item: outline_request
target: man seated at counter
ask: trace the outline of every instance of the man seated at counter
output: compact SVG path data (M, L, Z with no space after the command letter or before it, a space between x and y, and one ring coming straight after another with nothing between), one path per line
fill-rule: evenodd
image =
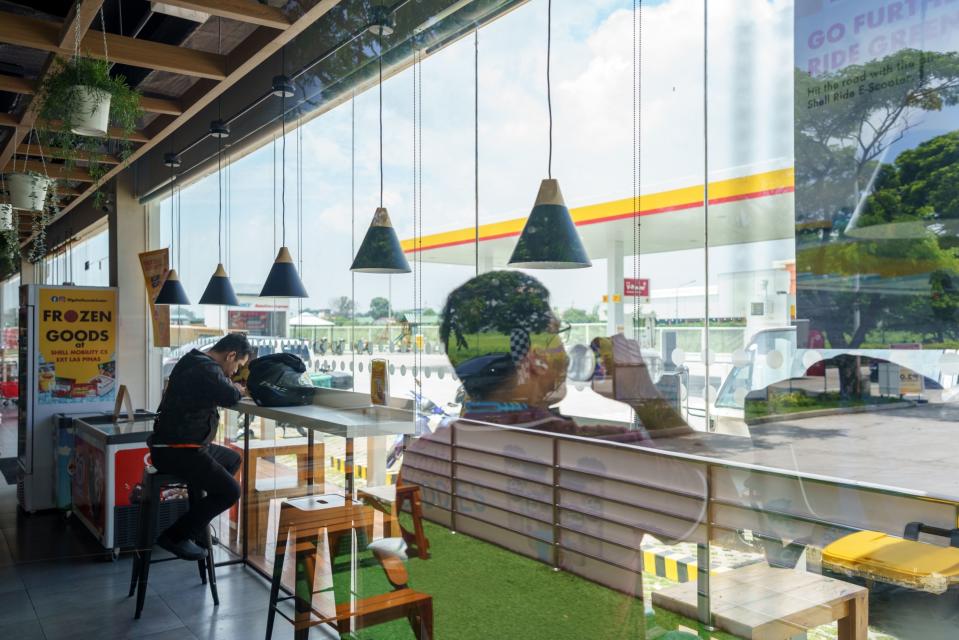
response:
M158 411L153 433L148 440L152 464L161 472L178 476L188 483L192 490L202 491L204 495L182 516L158 537L157 545L184 559L196 560L205 556L205 549L211 545L209 522L240 499L240 487L234 476L241 464L241 456L229 449L212 443L219 423L218 407L229 407L239 402L244 389L229 379L250 359L252 348L244 335L233 333L222 338L206 353L194 349L178 361L172 371Z
M598 393L628 403L639 417L637 428L604 424L580 424L553 408L565 397L568 358L561 334L567 331L550 307L548 289L535 278L517 271L494 271L472 278L450 294L442 314L440 338L467 396L461 419L512 425L539 430L625 442L649 442L653 436L692 433L680 415L654 385L637 343L621 335L595 341L592 347L596 354L598 375L591 382Z

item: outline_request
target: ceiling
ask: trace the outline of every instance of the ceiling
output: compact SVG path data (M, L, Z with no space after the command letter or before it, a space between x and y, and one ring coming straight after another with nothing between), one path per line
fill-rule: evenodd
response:
M116 158L104 182L135 164L137 195L154 193L170 178L162 157L171 150L183 151L183 178L208 172L217 144L207 135L210 122L222 110L223 118L236 120L228 143L238 150L260 145L278 121L278 110L269 99L269 81L279 68L281 52L298 91L287 116L307 120L332 107L346 95L374 84L381 42L368 30L375 7L384 7L396 31L382 42L384 75L396 73L412 64L414 49L427 55L527 0L164 0L160 3L143 0L39 0L19 2L0 0L0 172L43 168L31 132L45 123L37 122L33 88L47 72L56 56L71 56L77 29L82 36L81 52L111 61L113 75L120 75L141 92L145 115L131 138L134 151L125 159ZM55 150L43 149L48 176L59 175L57 192L62 199L55 221L68 217L97 190L82 163L67 173ZM31 216L21 215L21 243L29 242L33 231ZM204 13L191 19L173 14L182 10ZM107 153L116 149L116 141L107 141Z

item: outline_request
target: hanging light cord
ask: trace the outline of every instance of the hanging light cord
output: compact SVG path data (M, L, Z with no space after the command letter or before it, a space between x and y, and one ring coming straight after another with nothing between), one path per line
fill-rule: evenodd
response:
M551 57L551 11L552 1L548 0L547 7L547 49L546 72L547 99L548 109L549 132L548 157L548 178L552 178L553 133L553 121L551 99L550 67Z
M380 34L379 43L379 49L378 72L379 80L378 84L379 102L379 151L380 185L380 207L383 207L384 180L383 157L383 92L382 85L383 81L382 66L383 51L382 38L382 34Z
M478 27L474 31L474 263L475 275L479 276L479 137L478 126L479 108L478 47Z
M281 93L281 133L282 137L281 166L281 239L282 239L281 246L286 246L285 235L285 169L286 147L285 124L286 117L285 106L285 91ZM285 45L281 50L281 74L285 72Z
M218 262L222 264L223 260L222 242L223 230L223 187L222 164L222 137L217 136L217 166L218 188ZM217 23L217 53L220 54L221 48L221 27L222 19L218 16ZM218 120L221 119L221 106L222 96L217 98L217 114Z

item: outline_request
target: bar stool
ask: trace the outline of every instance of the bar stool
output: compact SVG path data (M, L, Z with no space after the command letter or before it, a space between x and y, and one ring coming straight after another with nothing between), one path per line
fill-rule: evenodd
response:
M199 498L198 492L190 488L184 480L172 474L159 473L153 466L147 466L143 473L141 499L139 506L137 533L137 545L134 555L130 587L128 598L137 593L135 620L140 618L144 604L151 564L179 559L175 557L152 560L152 549L158 534L160 514L160 498L163 488L186 487L190 506ZM201 582L209 585L215 606L219 605L212 545L207 551L206 558L197 561Z
M266 640L271 639L276 612L293 623L295 640L306 640L311 626L325 623L334 627L342 634L350 632L353 623L361 627L403 618L408 619L416 638L423 640L433 638L432 596L403 587L387 593L339 604L333 615L315 615L312 606L316 557L319 551L321 531L325 531L330 551L330 565L342 539L350 539L354 531L365 536L367 541L372 540L375 512L373 508L337 495L319 495L292 499L282 502L276 544L266 634ZM294 595L279 598L283 572L283 566L288 544L292 547L295 559ZM294 600L295 617L291 618L278 608L279 603L290 599ZM383 520L386 525L391 517L387 515Z
M429 542L426 536L422 522L422 503L420 486L412 484L400 484L396 485L368 487L357 491L358 498L364 503L393 518L384 520L384 536L401 536L409 546L408 553L423 559L430 559ZM409 502L409 510L412 520L414 531L410 532L402 527L398 517L405 502Z

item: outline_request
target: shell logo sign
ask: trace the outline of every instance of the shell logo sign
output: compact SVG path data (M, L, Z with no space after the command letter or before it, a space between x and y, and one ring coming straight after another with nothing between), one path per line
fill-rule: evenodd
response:
M38 340L41 359L39 364L38 387L41 403L56 403L102 401L112 397L115 389L116 321L116 291L107 289L42 289L40 293Z

